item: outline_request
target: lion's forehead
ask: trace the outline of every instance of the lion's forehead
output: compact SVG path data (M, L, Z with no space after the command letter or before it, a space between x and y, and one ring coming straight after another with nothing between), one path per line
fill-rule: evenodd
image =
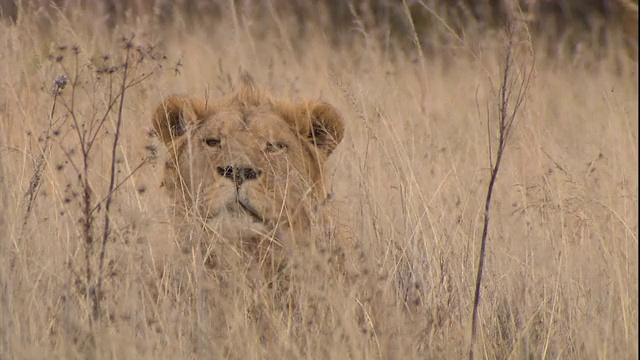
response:
M215 113L205 120L200 132L202 135L221 136L235 138L242 138L247 137L271 140L280 138L284 139L294 137L295 135L286 122L279 114L269 108L259 107L240 109L236 108L224 109Z

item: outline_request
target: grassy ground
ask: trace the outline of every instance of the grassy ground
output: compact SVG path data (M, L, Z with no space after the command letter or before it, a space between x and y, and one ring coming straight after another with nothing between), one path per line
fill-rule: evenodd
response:
M497 93L505 50L504 36L469 37L464 46L444 49L422 56L378 45L378 36L362 32L347 46L336 48L318 31L300 40L283 19L272 14L237 22L230 16L216 23L195 24L183 17L166 26L142 19L109 30L98 20L77 11L70 16L35 14L14 25L0 24L0 148L0 358L243 358L462 358L468 351L475 272L489 169L489 137L494 145ZM638 357L638 64L615 52L592 62L588 53L562 59L538 54L534 75L498 177L493 203L475 354L480 358L632 359ZM265 89L295 97L320 98L337 106L347 121L347 135L329 162L334 197L357 245L346 252L352 282L336 276L313 250L290 279L298 290L295 311L280 306L272 290L257 288L246 265L229 260L231 272L214 276L200 270L197 257L176 252L170 202L159 185L165 154L150 132L152 111L164 96L174 93L193 93L214 98L229 90L240 66L250 72ZM104 271L99 272L106 198L111 178L111 153L118 120L122 120L114 172L119 187L109 210L111 233L106 242ZM127 53L120 37L133 35L128 79L141 81L126 90L120 118L118 90L125 70L120 66ZM104 277L100 319L91 320L95 277ZM77 134L97 134L85 157ZM53 80L66 73L71 81L53 95ZM90 184L91 216L83 210L85 185ZM527 44L515 46L519 55ZM519 63L531 63L524 54Z

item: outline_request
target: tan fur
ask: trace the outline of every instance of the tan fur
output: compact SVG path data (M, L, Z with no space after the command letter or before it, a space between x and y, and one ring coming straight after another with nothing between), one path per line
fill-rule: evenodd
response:
M252 80L245 75L235 92L219 100L207 102L192 96L171 96L156 108L153 118L153 126L169 152L163 184L174 199L184 218L197 219L209 229L208 236L217 236L243 246L253 254L263 257L266 250L276 244L280 247L291 247L295 243L305 242L312 228L326 223L323 205L327 199L324 171L324 162L343 138L344 126L342 117L334 107L326 103L314 101L293 101L277 99L255 86Z

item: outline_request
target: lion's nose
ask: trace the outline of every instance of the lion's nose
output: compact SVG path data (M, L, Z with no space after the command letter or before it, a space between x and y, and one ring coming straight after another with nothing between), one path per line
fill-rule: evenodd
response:
M254 180L260 177L262 173L262 170L254 168L242 166L225 166L223 167L218 167L217 170L220 175L226 178L233 180L238 186L242 184L245 180Z

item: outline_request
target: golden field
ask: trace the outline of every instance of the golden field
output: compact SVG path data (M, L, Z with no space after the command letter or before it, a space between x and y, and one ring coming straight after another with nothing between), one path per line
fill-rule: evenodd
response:
M192 21L184 15L165 22L139 16L108 27L99 17L80 11L33 12L13 23L0 24L0 359L191 359L196 358L285 359L460 359L468 356L475 281L490 166L490 152L495 152L498 89L503 73L508 36L499 31L470 35L451 46L396 46L397 39L354 24L341 44L320 30L298 34L290 20L274 10L263 14L231 12L214 22ZM517 89L525 72L534 71L507 147L494 190L474 352L477 359L635 359L638 355L638 64L613 40L597 58L585 50L568 55L548 53L548 46L531 45L526 30L518 27L514 45L513 87ZM256 287L251 270L222 245L216 251L228 259L228 271L216 275L203 270L198 254L177 251L170 200L160 186L166 151L151 132L151 114L164 97L179 92L215 99L231 90L241 68L248 71L262 88L286 97L321 99L335 105L346 118L346 136L329 160L331 192L354 246L345 250L350 281L335 273L319 250L304 249L289 278L296 291L295 308L281 305L276 290ZM112 178L116 184L110 206L106 205ZM110 229L104 239L106 218Z

